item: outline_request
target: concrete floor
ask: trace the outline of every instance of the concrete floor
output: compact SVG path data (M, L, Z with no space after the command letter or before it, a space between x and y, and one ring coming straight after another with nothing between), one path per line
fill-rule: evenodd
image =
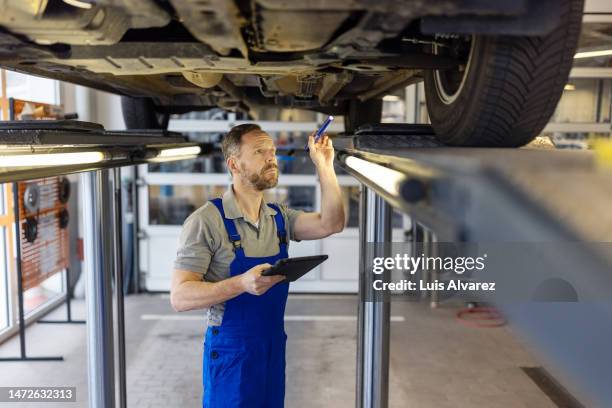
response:
M556 406L519 367L539 365L506 328L478 329L459 324L454 317L455 309L448 306L433 310L423 303L397 302L392 304L392 316L397 317L391 328L390 389L390 407L437 407L552 407ZM126 318L128 407L148 408L159 407L196 407L200 405L202 339L203 325L198 313L177 314L171 310L167 294L129 296L126 300ZM299 295L290 297L286 315L300 317L287 322L288 346L287 387L286 404L288 408L353 407L355 402L356 296ZM0 363L0 386L77 386L77 403L54 404L45 402L44 407L87 407L86 335L84 325L48 325L36 324L27 329L29 356L64 355L65 362ZM0 345L0 356L16 355L18 351L17 338ZM84 303L76 301L74 305L75 319L84 317ZM60 308L50 315L62 318L65 309ZM42 405L21 403L19 407L33 407ZM171 320L177 316L185 316L180 320ZM16 405L0 403L0 407ZM342 316L330 320L329 316Z

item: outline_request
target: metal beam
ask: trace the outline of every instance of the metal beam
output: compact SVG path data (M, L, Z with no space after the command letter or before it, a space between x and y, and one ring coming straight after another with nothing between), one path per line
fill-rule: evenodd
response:
M441 242L476 244L491 255L492 268L487 269L487 280L499 283L499 292L480 295L479 299L492 302L508 317L514 328L538 353L543 362L554 365L559 379L576 393L585 392L595 405L608 406L612 403L612 396L607 379L612 373L606 339L611 338L612 306L604 301L612 288L612 278L608 272L612 264L612 252L609 245L612 217L604 211L591 215L577 209L584 203L574 199L577 190L591 201L601 203L612 200L612 193L606 188L610 183L610 173L598 170L593 152L531 149L405 148L395 146L387 149L349 150L337 152L340 165L376 192L381 191L385 200L431 230ZM543 285L548 283L551 275L563 281L569 282L579 302L540 302L536 295ZM350 166L349 155L404 174L405 179L392 188L385 177L376 178L359 168ZM410 203L402 184L412 178L421 179L427 189L424 198L416 203ZM373 329L363 320L363 344L359 349L366 353ZM548 184L563 178L564 189L552 189ZM363 370L363 389L367 391L369 367ZM364 314L372 314L372 310L364 309ZM519 286L513 288L508 279ZM537 265L532 271L528 265Z
M388 404L390 309L390 303L382 299L378 299L372 284L373 275L367 266L372 264L371 256L386 257L391 239L391 206L387 203L371 189L365 188L361 192L368 196L360 202L367 207L362 212L365 216L365 233L359 237L366 241L361 243L361 249L365 252L359 255L363 264L360 269L360 286L363 290L360 300L360 307L359 326L362 330L357 364L358 368L358 383L357 408L386 408Z
M364 349L365 325L365 310L366 304L365 300L366 290L366 266L368 261L366 252L367 246L367 239L366 235L368 216L367 212L368 188L363 184L361 184L360 192L359 215L359 260L358 293L359 301L357 315L357 342L356 365L356 408L364 408L364 402L363 398L364 390L364 359L365 353Z
M127 405L126 382L125 336L124 313L124 297L123 292L124 288L123 253L123 243L122 234L123 230L122 211L122 202L121 173L119 168L113 168L112 173L113 199L112 211L113 213L113 236L114 260L115 296L117 316L117 351L119 398L119 408L125 408Z
M0 182L23 180L80 172L89 172L82 175L83 207L85 223L85 257L87 278L87 308L89 407L114 408L116 403L115 386L115 353L112 296L112 274L115 274L117 294L119 405L123 407L126 403L123 307L121 216L121 203L119 167L144 163L190 159L213 150L212 146L189 143L183 136L154 131L120 132L108 132L96 124L68 121L53 122L38 121L34 122L7 122L0 125ZM115 168L112 181L109 168Z
M316 122L293 122L271 121L240 121L218 120L173 119L169 123L169 130L179 132L200 132L221 133L226 132L234 126L247 123L252 123L256 122L265 132L304 132L311 133L317 129L320 124ZM344 125L338 121L332 123L328 129L329 133L336 133L344 131Z
M141 149L117 148L84 148L77 146L70 147L37 149L32 147L22 150L0 148L0 163L6 158L13 156L50 155L77 152L100 152L104 157L101 161L94 163L80 163L68 165L55 164L2 167L0 164L0 183L4 182L28 180L37 178L48 177L120 167L154 162L155 152L165 148L175 148L196 146L194 144L180 144L167 146L149 145ZM166 161L177 160L183 160L198 157L194 156L177 157Z
M362 183L382 197L392 206L406 212L412 211L415 207L421 208L428 197L428 191L439 175L434 169L428 166L424 166L409 159L402 159L398 158L391 164L386 155L374 154L361 150L346 149L338 151L336 155L337 160L344 169Z
M214 147L210 144L189 143L184 136L156 130L146 131L105 131L103 127L92 123L73 121L24 121L13 121L0 123L0 182L16 181L140 164L151 162L182 160L210 153Z
M102 125L89 122L70 120L32 120L30 121L7 121L0 123L0 144L15 145L79 145L112 146L140 146L148 144L173 144L187 142L186 138L180 134L157 129L145 130L106 131Z
M134 281L133 290L137 295L141 291L140 276L140 255L139 240L138 236L140 231L140 221L139 210L140 206L139 201L139 170L138 166L134 166L133 169L131 186L132 212L132 263L133 283Z
M112 288L112 274L114 267L114 260L112 242L113 229L112 218L112 187L110 183L109 170L100 170L82 175L83 202L85 237L85 255L87 279L87 291L86 295L87 309L88 379L89 407L115 408L115 381Z

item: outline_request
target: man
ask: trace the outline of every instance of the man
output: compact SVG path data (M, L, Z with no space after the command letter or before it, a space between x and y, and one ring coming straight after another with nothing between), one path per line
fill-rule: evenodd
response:
M203 373L204 396L203 408L223 407L274 408L284 406L285 379L285 350L284 313L289 284L278 276L261 276L263 272L278 260L287 257L288 237L293 240L320 239L341 231L345 222L341 194L333 166L334 150L330 139L324 134L316 143L312 134L308 141L310 156L316 167L321 187L321 213L307 213L291 209L283 205L265 203L263 191L277 186L278 170L275 147L271 137L256 124L246 124L233 127L223 140L222 147L227 166L232 176L232 185L221 199L212 200L191 214L184 223L172 279L171 304L176 311L207 309L207 327L204 344Z

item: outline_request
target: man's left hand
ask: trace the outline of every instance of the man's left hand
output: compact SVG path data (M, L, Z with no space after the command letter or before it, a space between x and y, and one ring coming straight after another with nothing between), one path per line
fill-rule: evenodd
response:
M315 133L312 133L308 139L309 154L311 159L317 168L320 169L326 167L332 167L334 159L334 150L331 139L329 138L327 134L323 134L315 144L314 137Z

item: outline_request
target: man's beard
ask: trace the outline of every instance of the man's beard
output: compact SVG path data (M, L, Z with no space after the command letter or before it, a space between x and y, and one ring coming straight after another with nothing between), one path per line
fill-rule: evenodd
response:
M246 179L256 190L261 191L271 188L275 187L278 182L278 168L275 164L271 164L263 167L259 173L248 174L248 173L244 165L241 166L242 174L243 179ZM270 178L266 178L265 172L270 169L276 169L274 176Z

